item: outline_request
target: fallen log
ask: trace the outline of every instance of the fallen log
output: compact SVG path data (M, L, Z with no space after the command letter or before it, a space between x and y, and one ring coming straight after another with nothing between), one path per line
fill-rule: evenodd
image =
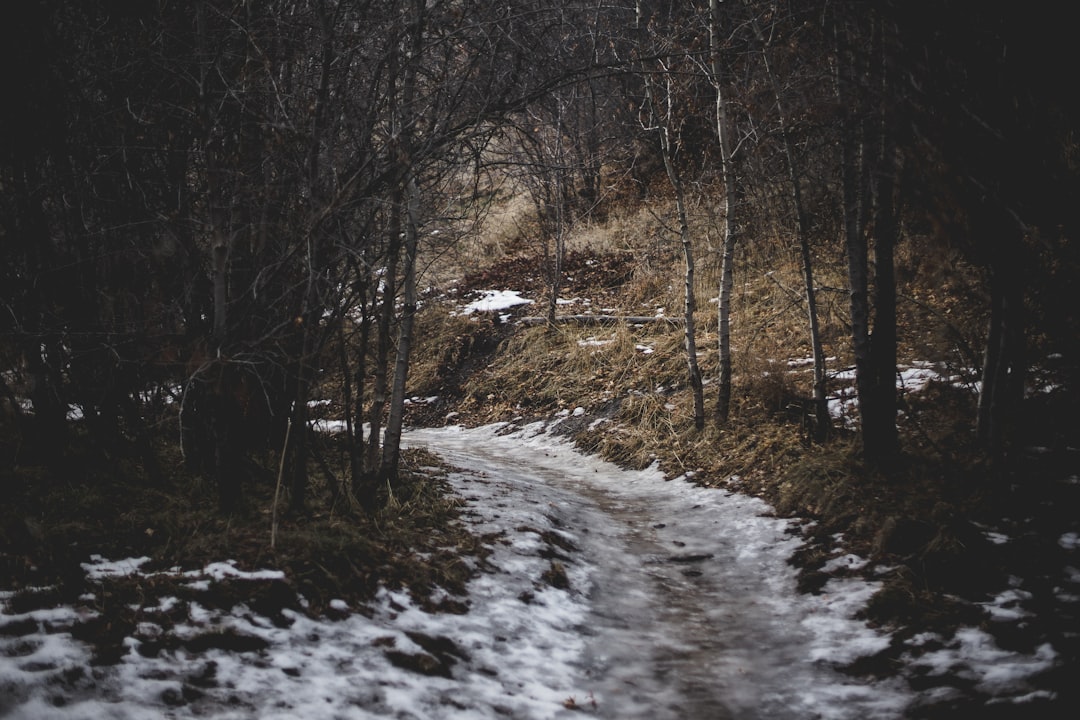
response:
M554 317L554 324L576 324L586 326L612 324L646 325L651 324L667 324L673 326L679 326L683 324L683 319L659 316L628 316L606 315L563 315ZM549 324L549 318L543 317L530 316L517 319L517 324L525 326L533 326Z

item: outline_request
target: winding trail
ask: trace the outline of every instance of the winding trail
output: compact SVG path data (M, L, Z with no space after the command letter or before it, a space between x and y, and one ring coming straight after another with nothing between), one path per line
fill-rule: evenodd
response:
M665 482L658 470L631 472L578 453L561 440L530 426L506 435L491 427L472 430L453 428L412 430L405 437L410 446L424 446L462 470L450 476L482 531L503 534L503 549L513 561L493 556L495 566L515 564L515 572L538 573L555 559L565 567L570 586L564 592L580 607L572 633L581 643L566 654L572 684L580 690L569 703L608 718L896 718L912 698L897 682L870 683L840 673L835 666L884 647L888 640L850 617L875 588L862 581L831 581L821 596L800 596L795 589L795 573L786 560L800 543L790 522L769 516L769 507L757 499L698 487L681 480ZM474 601L483 604L483 587L473 589ZM536 543L537 537L556 538L554 543Z

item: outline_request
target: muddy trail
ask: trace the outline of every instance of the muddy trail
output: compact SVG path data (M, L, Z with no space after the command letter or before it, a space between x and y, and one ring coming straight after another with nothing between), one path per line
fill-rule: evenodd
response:
M464 470L453 478L486 531L503 533L502 543L522 556L537 551L552 562L545 579L564 589L583 609L574 631L583 639L579 653L569 660L577 687L585 692L566 701L569 708L589 710L601 717L708 718L896 718L913 699L898 679L870 682L844 674L838 669L859 655L880 649L889 641L850 617L875 586L862 581L833 581L820 596L798 595L794 569L786 561L800 543L794 523L769 516L769 507L756 499L696 487L682 479L666 483L658 471L629 472L577 453L528 428L511 436L448 429L410 431L407 442L424 446ZM514 535L547 537L548 543L534 549Z

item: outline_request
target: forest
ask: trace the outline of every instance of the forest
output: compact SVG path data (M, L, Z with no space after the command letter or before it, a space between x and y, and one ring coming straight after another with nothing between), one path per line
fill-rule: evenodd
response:
M327 553L335 544L315 537L326 513L343 512L364 544L374 520L429 491L414 485L401 438L409 423L490 422L527 414L553 416L575 396L594 398L587 412L648 430L628 438L591 424L578 443L637 468L656 458L716 485L753 464L787 472L775 486L746 487L794 513L831 513L850 525L861 511L816 493L856 496L870 482L897 505L875 509L892 534L861 530L878 552L930 547L955 516L1012 502L1010 492L1044 470L1077 477L1080 271L1080 95L1063 75L1080 61L1069 23L1026 7L965 1L561 0L43 0L6 6L0 23L4 102L0 108L0 478L5 498L0 527L0 572L25 585L75 557L68 532L111 548L195 546L191 529L153 532L143 512L163 503L196 525L227 527L230 516L273 519L274 534L244 541L273 547L280 525ZM550 365L560 329L634 323L667 328L654 353L665 369L628 371L646 395L658 384L677 394L647 401L592 366ZM533 318L463 318L438 307L447 296L495 288L531 291ZM922 405L897 386L898 365L935 361L961 380ZM916 596L957 569L920 560L910 599L881 612L888 621L931 602ZM571 295L634 285L641 296L609 310L563 310ZM765 363L805 357L807 371L799 382L779 381ZM852 378L849 420L829 409L843 370ZM679 411L660 428L649 420L666 402ZM501 371L496 357L543 354ZM334 437L319 430L324 406L333 408ZM361 563L355 557L333 565L335 581ZM109 518L84 528L77 515ZM846 490L822 489L842 474Z

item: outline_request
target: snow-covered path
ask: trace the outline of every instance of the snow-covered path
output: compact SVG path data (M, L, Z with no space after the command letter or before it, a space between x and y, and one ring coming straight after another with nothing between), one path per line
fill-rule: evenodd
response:
M406 435L409 445L424 445L453 464L470 469L451 478L471 503L482 530L507 533L493 563L522 582L536 581L557 553L569 580L568 590L545 589L522 613L541 605L558 607L563 624L545 628L573 639L532 674L559 679L572 703L610 718L896 718L912 697L897 683L868 684L835 671L833 665L882 648L888 640L850 617L875 588L861 581L831 581L821 596L800 596L795 589L795 572L785 561L800 542L788 532L789 522L766 516L768 506L753 498L700 488L681 480L665 482L658 471L628 472L581 454L536 426L503 436L495 428L414 430ZM543 635L545 627L527 625L497 630ZM473 588L474 603L484 605L484 591ZM512 674L529 675L529 667L514 667ZM513 641L506 661L515 665ZM557 538L545 547L537 538Z
M331 603L333 617L315 618L286 609L272 618L259 612L254 585L284 577L275 569L245 573L228 561L176 575L180 597L149 595L131 610L137 623L123 639L123 651L114 661L96 665L78 630L108 599L90 591L76 603L15 612L12 592L0 592L0 717L22 720L148 720L152 718L272 719L546 720L581 717L705 720L899 718L913 697L902 681L870 683L837 672L835 666L884 647L887 639L851 617L875 588L864 581L833 579L818 596L798 595L788 557L798 544L790 522L768 516L768 506L755 499L697 487L683 480L665 482L659 471L628 472L578 452L537 425L506 433L507 428L411 430L406 444L427 447L462 469L448 479L467 504L463 515L492 545L484 567L469 584L468 612L428 614L406 592L382 590L370 608L349 608L341 599ZM92 589L108 576L141 575L142 558L111 562L97 557L83 566ZM252 583L252 602L223 609L208 590L223 580Z

